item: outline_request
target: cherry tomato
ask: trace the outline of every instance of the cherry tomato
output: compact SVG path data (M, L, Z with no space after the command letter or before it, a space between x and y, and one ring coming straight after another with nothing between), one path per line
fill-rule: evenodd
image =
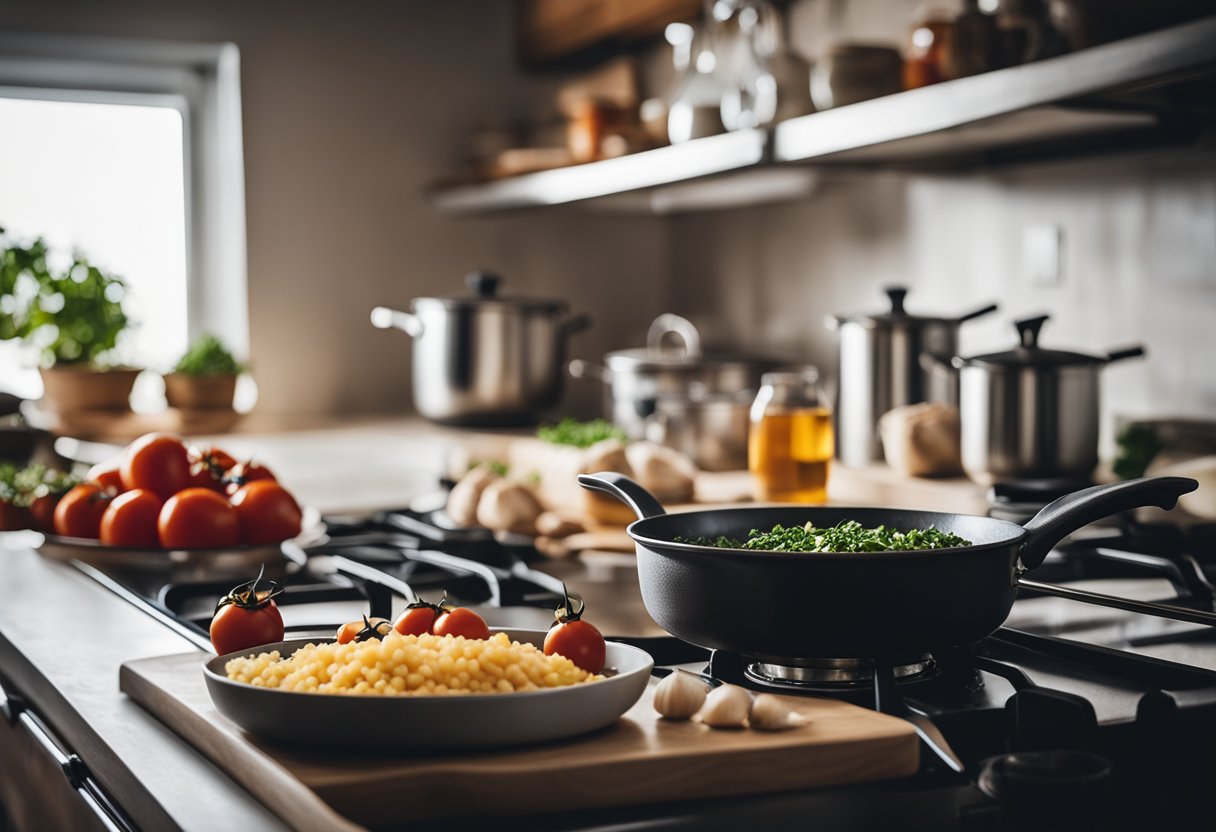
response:
M228 471L236 465L236 459L221 449L205 446L201 447L195 446L189 449L188 456L190 463L190 486L207 488L221 493L225 492L225 477Z
M300 533L302 522L302 513L298 505L289 492L273 480L258 480L240 487L230 498L237 517L242 542L248 544L264 544L275 543L294 537Z
M185 446L178 437L160 433L151 433L141 437L128 446L121 464L121 475L124 486L127 490L138 488L151 490L163 499L167 499L188 486L190 479L190 464Z
M64 536L95 539L99 537L101 520L113 495L94 483L86 483L76 486L67 492L56 505L53 516L54 533Z
M556 623L546 634L543 649L546 655L558 654L569 659L577 666L590 673L600 673L603 669L606 657L606 645L604 637L594 625L579 619Z
M392 624L387 619L379 618L369 618L365 616L361 621L348 622L339 627L335 637L338 644L344 644L354 641L364 641L370 638L380 638L392 632Z
M407 607L396 620L393 625L394 630L402 635L420 635L432 632L432 628L441 610L434 605L423 602L418 602Z
M471 639L488 639L490 634L487 624L482 617L472 610L460 607L445 610L435 621L432 628L432 633L439 636L461 636Z
M580 618L586 607L580 598L574 605L566 592L563 606L557 609L555 615L556 621L546 635L543 645L544 655L557 654L568 658L577 666L590 673L602 672L606 659L606 645L604 637L596 627Z
M105 545L152 548L160 546L158 519L163 503L160 497L147 489L133 489L114 498L100 520L100 541Z
M29 511L31 518L31 527L39 531L54 533L54 511L64 494L52 492L36 497L31 504Z
M275 582L263 579L260 573L258 578L235 588L219 602L210 627L211 642L220 656L283 640L285 631L281 615L273 598L283 591Z
M84 480L94 482L117 494L121 493L127 490L123 482L120 470L121 460L94 465L88 472Z
M158 516L158 531L161 545L168 549L217 547L234 545L240 540L236 512L223 497L213 491L202 488L186 488L170 497L165 503Z
M232 495L244 485L252 482L266 480L277 481L275 475L267 468L259 463L250 460L238 463L229 470L225 478L227 494Z

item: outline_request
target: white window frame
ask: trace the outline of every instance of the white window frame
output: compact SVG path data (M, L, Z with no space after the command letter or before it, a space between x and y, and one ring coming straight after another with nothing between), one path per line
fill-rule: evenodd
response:
M233 43L201 43L33 33L0 32L0 96L75 102L172 106L182 114L185 182L187 313L188 336L191 340L206 331L219 335L239 358L248 359L249 342L244 173L238 48Z

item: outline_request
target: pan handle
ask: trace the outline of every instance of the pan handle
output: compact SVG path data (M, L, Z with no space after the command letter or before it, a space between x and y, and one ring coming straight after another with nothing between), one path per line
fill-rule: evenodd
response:
M1019 575L1039 566L1054 546L1066 536L1090 523L1120 512L1146 506L1156 506L1165 510L1173 508L1181 495L1194 491L1198 486L1197 480L1181 477L1148 477L1088 488L1062 497L1049 504L1025 524L1026 534L1019 556L1017 570Z
M578 483L585 489L606 493L630 507L637 515L640 520L667 514L659 501L643 487L631 479L621 474L613 472L602 472L594 474L580 474L577 478Z

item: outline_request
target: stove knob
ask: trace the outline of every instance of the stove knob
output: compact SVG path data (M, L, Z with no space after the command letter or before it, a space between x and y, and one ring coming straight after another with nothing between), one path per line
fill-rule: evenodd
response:
M983 793L1000 802L1002 813L1015 830L1032 829L1040 832L1097 830L1105 827L1104 808L1110 804L1105 798L1112 766L1106 758L1083 751L1060 750L1052 751L1018 752L989 758L983 762L978 784Z

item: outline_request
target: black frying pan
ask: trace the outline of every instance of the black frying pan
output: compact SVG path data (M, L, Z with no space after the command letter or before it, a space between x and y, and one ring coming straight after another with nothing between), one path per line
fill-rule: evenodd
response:
M796 506L717 509L667 515L659 502L637 483L617 473L578 476L582 487L608 493L630 506L640 518L627 529L636 546L641 592L646 609L660 626L690 643L765 658L897 658L930 650L968 644L984 637L1002 625L1014 602L1020 575L1040 565L1053 546L1070 533L1103 517L1142 506L1174 507L1179 496L1197 489L1195 480L1176 477L1145 478L1089 488L1054 501L1023 526L987 517L909 510ZM677 543L673 539L726 536L745 540L750 529L770 530L775 524L830 526L849 518L869 527L884 525L902 530L933 526L972 541L971 546L914 552L840 553L795 553L726 549Z

